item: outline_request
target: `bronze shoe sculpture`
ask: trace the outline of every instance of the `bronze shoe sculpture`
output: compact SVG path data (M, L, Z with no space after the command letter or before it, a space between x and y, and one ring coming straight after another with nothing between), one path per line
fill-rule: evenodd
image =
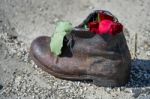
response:
M97 10L90 14L86 20L81 24L73 29L70 34L64 37L63 42L63 46L61 49L61 53L57 58L52 52L50 48L51 37L43 36L37 38L32 42L30 50L30 54L35 63L41 68L45 71L54 76L62 79L73 80L89 80L93 81L93 83L99 86L120 86L126 84L129 78L131 62L130 54L126 42L123 32L118 33L114 36L109 34L104 34L100 35L95 33L91 33L94 32L89 30L85 28L84 29L84 24L88 25L87 24L92 21L93 23L93 18L97 19L96 18L95 14L102 12L109 16L113 17L117 22L117 19L108 12L101 10Z

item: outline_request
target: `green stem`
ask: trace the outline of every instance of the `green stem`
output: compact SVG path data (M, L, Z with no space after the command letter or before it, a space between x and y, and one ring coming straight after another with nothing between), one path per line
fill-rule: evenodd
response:
M100 19L99 12L97 16L98 22L100 22Z

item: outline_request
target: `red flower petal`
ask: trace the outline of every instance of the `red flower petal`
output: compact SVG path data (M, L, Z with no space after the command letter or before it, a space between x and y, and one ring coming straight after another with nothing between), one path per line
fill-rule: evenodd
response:
M88 26L90 30L90 32L92 32L97 33L98 31L99 23L97 22L90 22L88 25Z
M99 29L99 33L97 34L106 34L110 31L111 25L114 23L112 21L108 20L104 20L100 22Z
M115 35L123 31L123 25L121 23L115 22L111 25L111 27L109 33L111 33L111 35Z
M122 24L118 23L119 22L115 22L108 20L105 20L101 21L101 22L99 26L99 31L98 29L99 32L97 33L101 35L102 34L106 34L115 35L119 33L123 30L123 28Z
M107 14L103 12L100 12L99 16L100 14L100 19L101 21L107 19L105 20L109 20L114 21L114 17Z

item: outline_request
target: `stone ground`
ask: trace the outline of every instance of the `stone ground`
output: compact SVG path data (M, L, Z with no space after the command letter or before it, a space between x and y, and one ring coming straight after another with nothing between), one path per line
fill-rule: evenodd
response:
M69 99L132 99L150 99L150 11L149 13L150 5L150 0L0 0L0 99ZM72 22L74 26L78 25L89 13L96 9L103 9L107 10L111 12L123 23L125 27L124 31L132 57L132 65L131 78L129 82L126 86L112 88L106 87L97 87L91 83L85 82L61 80L54 77L50 75L38 68L30 58L28 53L30 44L32 40L41 35L46 35L50 36L54 31L55 23L60 20L68 20Z

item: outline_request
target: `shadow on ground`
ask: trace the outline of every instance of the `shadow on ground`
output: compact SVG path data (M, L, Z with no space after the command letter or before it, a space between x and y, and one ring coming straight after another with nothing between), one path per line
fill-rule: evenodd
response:
M139 59L136 59L132 60L132 62L131 73L129 83L126 85L129 87L133 87L131 88L138 87L146 87L150 86L150 60Z

